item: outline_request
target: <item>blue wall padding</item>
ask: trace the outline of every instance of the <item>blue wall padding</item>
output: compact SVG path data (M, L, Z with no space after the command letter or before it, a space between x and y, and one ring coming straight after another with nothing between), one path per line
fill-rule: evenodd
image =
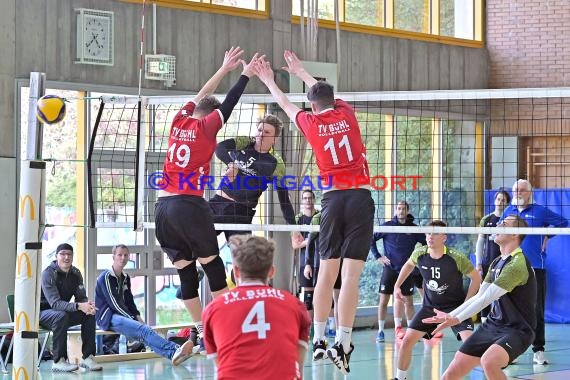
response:
M547 291L545 317L546 322L555 323L570 323L570 299L568 291L570 283L570 235L560 235L550 239L547 246L547 259L546 263L547 283ZM534 203L548 207L553 211L560 214L566 218L570 219L570 189L533 189ZM486 214L492 212L494 208L493 201L493 197L497 190L487 190L485 193L485 210Z

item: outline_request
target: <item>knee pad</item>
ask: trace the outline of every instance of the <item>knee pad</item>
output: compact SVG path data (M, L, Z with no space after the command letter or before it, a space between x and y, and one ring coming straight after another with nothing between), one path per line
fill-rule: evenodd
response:
M223 262L220 256L215 256L217 257L208 263L201 265L208 279L210 290L214 292L221 290L227 287L225 267Z
M195 260L194 262L181 269L177 269L180 279L181 287L180 285L181 295L181 299L186 300L196 298L198 297L198 291L199 285L198 274Z
M303 301L308 311L313 310L313 299L314 291L312 290L306 291L306 289L303 293Z

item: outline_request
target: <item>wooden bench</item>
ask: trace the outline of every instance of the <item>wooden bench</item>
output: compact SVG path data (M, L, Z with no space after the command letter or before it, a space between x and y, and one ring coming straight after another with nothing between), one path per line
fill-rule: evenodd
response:
M80 326L74 326L68 330L68 351L69 361L72 363L79 363L82 356L81 348L82 344L81 333ZM161 356L151 351L141 352L121 354L98 355L94 358L98 363L145 359L162 357ZM166 337L167 332L170 330L179 330L193 326L193 323L182 323L180 324L170 324L151 326L151 328L161 336ZM118 335L117 332L107 330L97 329L96 332L96 336L99 337L105 335ZM96 343L101 344L102 343L98 337Z

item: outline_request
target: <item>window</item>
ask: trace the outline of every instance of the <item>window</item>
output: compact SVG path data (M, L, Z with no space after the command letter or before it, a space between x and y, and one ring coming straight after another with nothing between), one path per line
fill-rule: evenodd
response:
M269 17L269 0L155 0L151 3L161 6L176 8L180 8L189 10L231 15L251 18L266 19ZM142 3L142 0L121 0L125 2L138 3Z
M373 0L366 1L357 0L338 0L340 29L371 34L399 36L412 39L443 42L462 46L477 47L482 47L483 11L483 2L479 0ZM334 0L318 0L318 7L319 27L328 28L335 28L334 17ZM292 6L293 22L300 22L301 8L301 1L303 1L305 18L309 13L308 6L311 0L293 0Z
M384 26L384 1L372 1L350 0L345 0L345 21L351 23L382 27Z
M460 1L452 0L440 0L440 35L468 39L474 39L474 7L473 0L464 0Z
M424 33L430 33L429 19L430 9L428 0L394 0L394 28L396 29Z

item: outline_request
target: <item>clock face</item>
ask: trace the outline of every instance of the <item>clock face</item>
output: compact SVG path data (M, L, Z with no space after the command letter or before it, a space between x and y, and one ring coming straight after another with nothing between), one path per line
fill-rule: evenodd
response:
M114 58L113 49L113 13L104 11L84 9L78 9L77 20L77 63L88 64L109 65L113 65Z
M95 18L90 18L85 22L84 39L84 45L86 54L91 57L104 57L107 55L108 43L108 21Z

